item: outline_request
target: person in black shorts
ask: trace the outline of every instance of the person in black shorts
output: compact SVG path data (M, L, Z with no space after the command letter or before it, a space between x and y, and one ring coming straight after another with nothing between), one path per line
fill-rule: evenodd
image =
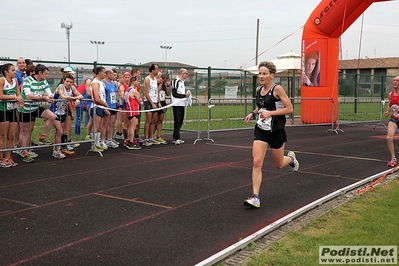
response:
M252 180L253 194L244 201L244 205L247 206L259 208L260 204L259 194L262 181L262 168L268 145L271 149L274 165L278 170L290 164L293 171L298 171L299 164L293 151L289 151L286 157L284 154L284 149L287 138L285 127L286 119L285 115L293 112L293 107L283 87L274 83L273 79L277 69L273 63L264 61L260 63L258 68L259 72L258 76L261 86L258 87L256 93L256 102L257 108L245 117L245 121L248 125L252 118L258 115L258 119L254 131L254 138L252 154L253 154L253 161Z
M171 95L170 94L170 83L169 74L163 74L159 72L158 74L159 80L158 78L158 83L160 94L160 103L163 108L167 105L166 102L166 97ZM162 132L162 128L165 114L167 110L167 108L165 108L158 111L158 121L156 126L157 134L156 140L158 141L162 144L167 144L167 141L161 137Z

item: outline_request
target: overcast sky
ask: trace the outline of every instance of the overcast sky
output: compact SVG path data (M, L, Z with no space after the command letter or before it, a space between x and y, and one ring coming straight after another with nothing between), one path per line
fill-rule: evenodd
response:
M301 46L302 27L320 1L316 0L174 0L155 1L119 0L67 0L24 0L12 1L0 0L2 13L0 17L0 57L18 58L20 56L33 59L67 61L68 55L68 43L65 30L61 28L61 22L74 25L70 31L71 61L92 62L97 58L97 46L89 41L105 41L104 45L98 45L98 57L100 63L145 63L151 61L165 61L166 53L160 46L173 46L167 53L167 60L202 67L216 67L233 69L250 67L255 64L256 46L256 20L260 19L259 53L264 53L260 56L259 61L274 59L278 55L291 51L299 53ZM373 3L364 14L363 33L360 57L399 57L399 1ZM361 31L361 17L342 35L342 59L358 59Z

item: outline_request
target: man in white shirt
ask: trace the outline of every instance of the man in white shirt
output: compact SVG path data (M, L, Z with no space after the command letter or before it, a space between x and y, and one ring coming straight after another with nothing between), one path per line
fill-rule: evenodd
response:
M171 101L173 105L174 127L173 135L173 139L172 143L175 143L175 145L179 145L185 142L180 138L180 130L183 123L185 112L185 106L187 105L187 101L181 99L190 98L190 93L188 90L186 93L184 82L188 76L188 70L183 68L179 70L179 75L171 84L172 93L171 94Z

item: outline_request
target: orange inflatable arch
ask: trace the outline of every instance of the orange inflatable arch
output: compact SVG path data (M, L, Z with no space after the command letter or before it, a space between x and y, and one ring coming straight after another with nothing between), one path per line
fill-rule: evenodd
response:
M304 124L315 124L336 122L338 115L338 74L339 52L339 38L360 15L373 3L378 2L389 1L391 0L322 0L313 12L312 12L303 29L301 54L302 62L301 95L301 119Z

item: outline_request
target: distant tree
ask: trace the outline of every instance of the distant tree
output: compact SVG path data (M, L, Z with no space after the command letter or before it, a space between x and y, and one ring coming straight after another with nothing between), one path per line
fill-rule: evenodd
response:
M344 96L354 96L355 84L354 80L350 79L344 79L340 78L338 82L339 90L339 95Z

